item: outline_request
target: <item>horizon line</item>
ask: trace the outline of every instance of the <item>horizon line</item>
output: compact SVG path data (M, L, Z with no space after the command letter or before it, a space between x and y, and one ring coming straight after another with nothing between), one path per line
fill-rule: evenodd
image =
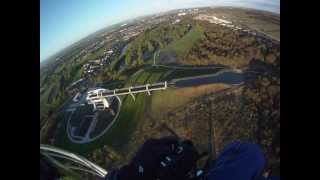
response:
M114 25L119 24L123 22L132 20L146 16L149 16L161 13L164 13L176 10L183 9L201 8L210 7L232 7L249 9L253 9L263 11L271 12L280 15L280 11L278 12L261 9L256 8L252 8L240 6L224 5L226 6L220 5L213 5L209 6L195 6L187 8L179 8L168 10L157 12L146 14L141 15L134 17L125 19L118 22L113 23L100 28L92 32L86 33L88 34L74 41L62 48L58 50L51 55L50 55L47 57L42 59L42 61L40 57L40 64L52 58L58 54L65 49L69 48L70 47L84 39L93 34L97 33L97 32Z

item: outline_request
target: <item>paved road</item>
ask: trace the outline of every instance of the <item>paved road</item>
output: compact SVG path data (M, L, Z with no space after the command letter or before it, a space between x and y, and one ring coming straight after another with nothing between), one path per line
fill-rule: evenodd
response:
M244 82L245 81L245 77L243 73L234 71L232 70L225 70L227 71L222 71L214 74L204 75L191 77L178 79L174 79L170 84L180 88L184 87L188 87L202 85L207 84L222 83L232 85L238 85Z
M192 70L200 70L215 69L223 69L226 67L220 66L212 66L196 67L180 66L176 66L160 65L152 65L155 67L163 67L173 69L177 69Z
M91 122L89 127L87 131L85 137L84 135L83 141L87 141L90 140L90 135L91 133L95 128L98 121L97 114L95 114L92 120L92 122Z

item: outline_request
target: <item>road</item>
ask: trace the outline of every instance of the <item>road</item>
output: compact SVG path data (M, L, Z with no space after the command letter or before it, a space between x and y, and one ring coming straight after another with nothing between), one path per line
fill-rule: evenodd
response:
M91 122L89 127L83 139L83 141L87 141L90 140L90 135L91 133L95 128L98 120L97 115L98 114L94 114L93 117L92 122Z
M205 75L189 77L187 78L175 79L169 83L171 84L169 85L175 85L173 86L181 88L186 87L197 86L206 84L221 83L232 85L237 85L242 84L245 80L245 76L243 73L234 71L235 70L226 70L213 74Z

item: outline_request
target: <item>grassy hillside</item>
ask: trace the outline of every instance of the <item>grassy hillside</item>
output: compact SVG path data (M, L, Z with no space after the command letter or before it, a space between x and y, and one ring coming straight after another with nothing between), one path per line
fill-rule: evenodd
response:
M228 85L222 84L210 84L208 85L203 85L194 87L182 88L171 88L165 91L159 92L154 92L152 96L152 98L150 106L150 115L153 117L160 117L166 114L171 110L178 108L194 100L201 95L219 91L229 87Z
M117 59L119 60L111 65L116 68L119 63L121 63L123 60L127 66L135 66L140 65L147 62L153 58L153 53L158 49L162 49L166 47L171 43L175 43L186 35L190 31L190 27L187 23L183 23L175 25L166 22L161 24L156 27L147 30L136 38L129 44L125 54ZM194 30L196 31L191 33L186 37L186 39L177 44L183 51L182 44L186 41L192 40L198 36L197 35L198 30Z
M166 51L174 53L179 58L184 58L188 53L194 45L196 43L202 38L203 38L203 32L204 32L202 27L198 25L195 25L189 32L180 39L170 44L165 48L162 50L160 51L164 53L166 52Z
M277 58L280 58L280 45L273 42L269 39L264 38L259 36L255 36L242 31L235 31L229 28L228 28L202 21L200 24L204 29L204 34L203 38L194 45L189 52L185 58L180 59L179 63L187 65L204 65L217 64L234 68L245 68L249 65L252 60L256 59L267 62L271 63L275 62Z

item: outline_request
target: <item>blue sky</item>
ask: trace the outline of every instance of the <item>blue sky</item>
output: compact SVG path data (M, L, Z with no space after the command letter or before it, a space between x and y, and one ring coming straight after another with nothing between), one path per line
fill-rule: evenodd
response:
M128 19L142 15L160 12L180 8L184 8L200 6L225 5L249 7L250 8L262 9L280 13L280 0L40 0L40 62L69 45L94 32L109 25Z

